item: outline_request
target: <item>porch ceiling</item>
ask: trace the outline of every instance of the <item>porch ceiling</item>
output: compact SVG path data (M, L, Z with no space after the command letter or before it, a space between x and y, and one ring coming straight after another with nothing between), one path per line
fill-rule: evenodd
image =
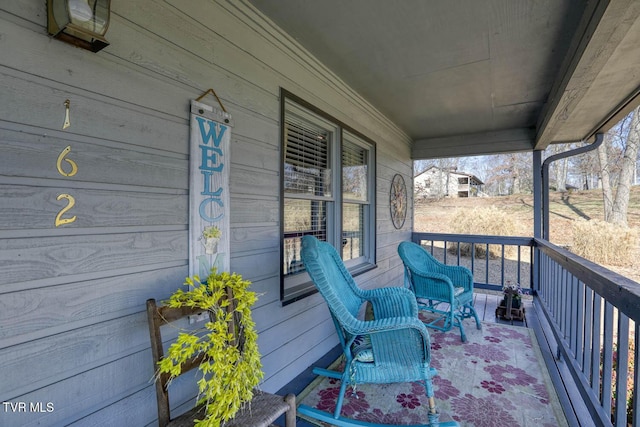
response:
M637 103L640 80L640 3L634 0L599 1L573 0L398 0L248 0L404 130L414 141L413 158L482 154L545 148L550 143L588 139L598 130L612 125L610 118Z

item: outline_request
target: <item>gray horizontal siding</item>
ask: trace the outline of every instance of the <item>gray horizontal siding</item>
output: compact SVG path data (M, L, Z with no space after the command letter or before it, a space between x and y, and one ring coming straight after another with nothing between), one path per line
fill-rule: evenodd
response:
M279 90L284 87L374 140L377 145L377 268L356 278L364 288L401 284L401 270L395 247L411 233L409 219L402 230L395 230L389 220L388 189L393 174L401 172L410 183L411 169L409 140L404 133L244 2L178 1L146 0L114 3L107 38L112 45L95 55L49 38L45 32L46 2L31 0L0 5L0 85L0 273L0 401L54 402L54 413L0 414L0 425L150 425L155 421L156 407L144 303L147 298L165 299L183 283L187 271L189 101L213 86L235 121L231 142L231 270L244 274L260 297L254 311L265 374L263 389L274 392L338 343L328 311L319 294L283 307L279 300L280 198ZM74 196L76 203L65 217L76 216L75 222L55 228L54 219L67 202L56 199L62 193ZM68 157L79 166L76 176L63 177L56 168L57 156L70 145ZM178 406L188 407L194 394L193 384L177 383ZM71 127L63 131L64 99L70 99Z

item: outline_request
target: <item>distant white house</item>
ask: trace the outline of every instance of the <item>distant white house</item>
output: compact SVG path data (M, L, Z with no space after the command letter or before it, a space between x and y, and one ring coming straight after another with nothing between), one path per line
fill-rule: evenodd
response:
M474 175L462 172L458 172L455 168L451 169L444 169L433 166L414 177L414 187L416 195L426 198L453 197L475 197L483 195L482 190L483 182Z

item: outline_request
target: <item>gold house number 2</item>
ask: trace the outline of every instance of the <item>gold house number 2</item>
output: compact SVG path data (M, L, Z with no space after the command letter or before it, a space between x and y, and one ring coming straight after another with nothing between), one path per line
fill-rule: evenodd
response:
M75 215L71 217L67 218L61 217L70 210L75 204L75 198L68 194L60 194L57 198L58 201L64 199L68 201L67 205L60 210L56 217L55 222L55 226L57 227L61 225L68 224L74 222L77 218Z
M76 163L72 160L65 157L71 152L71 146L67 146L58 156L56 165L58 171L62 176L69 177L76 175L78 168ZM70 217L63 217L68 211L74 207L75 203L75 199L72 195L66 194L61 194L56 197L58 201L65 199L67 200L67 204L57 213L55 220L55 226L58 227L61 225L68 224L74 222L77 218L75 215ZM71 169L67 171L63 167L65 164Z

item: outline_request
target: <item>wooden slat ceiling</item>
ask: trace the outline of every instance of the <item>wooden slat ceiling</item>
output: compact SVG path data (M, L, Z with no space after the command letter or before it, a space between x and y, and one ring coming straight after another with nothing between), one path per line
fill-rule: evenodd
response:
M400 127L414 140L413 158L424 158L541 149L554 142L570 142L589 138L597 131L610 126L609 119L637 105L640 80L640 0L591 1L580 0L248 0Z

